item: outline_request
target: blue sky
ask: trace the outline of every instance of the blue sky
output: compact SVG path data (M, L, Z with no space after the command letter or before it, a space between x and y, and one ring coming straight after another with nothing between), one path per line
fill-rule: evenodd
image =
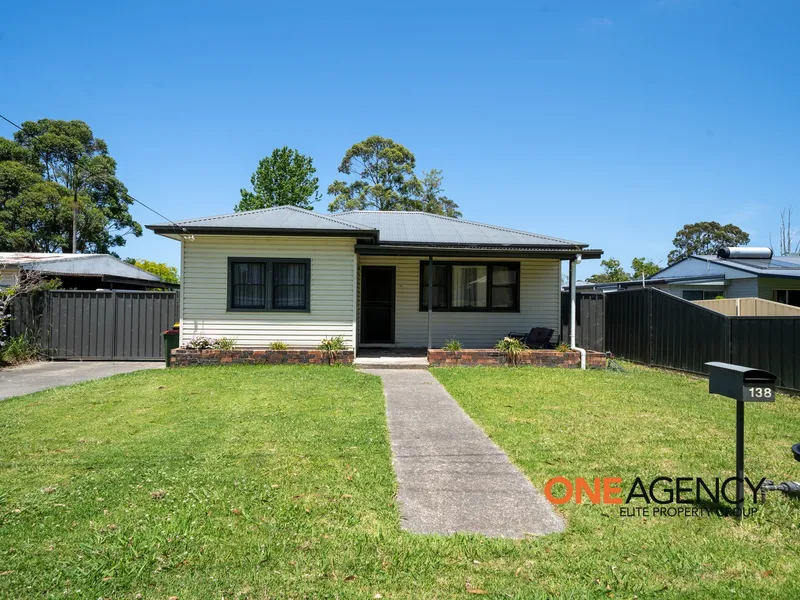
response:
M521 3L417 2L388 3L210 2L162 3L57 2L19 3L6 7L0 33L3 66L0 113L18 122L46 117L85 120L108 144L130 193L175 220L230 212L260 158L285 144L313 157L324 192L348 146L374 134L393 138L415 152L419 169L442 168L447 194L459 203L465 218L584 241L629 264L635 255L664 262L676 231L686 223L709 219L741 226L757 245L777 236L780 208L798 201L800 107L800 4L792 2L657 0L618 2L548 2ZM120 255L178 263L178 243L147 233L118 250ZM133 216L144 225L162 220L136 205ZM582 278L599 269L599 260L580 265ZM11 137L13 128L0 123L0 136ZM317 210L326 210L327 196Z

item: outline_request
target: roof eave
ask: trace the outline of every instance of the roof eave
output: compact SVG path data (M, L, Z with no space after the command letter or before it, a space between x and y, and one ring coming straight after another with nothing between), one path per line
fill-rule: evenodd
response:
M585 259L592 259L601 258L603 250L580 247L538 246L512 246L504 245L491 247L485 243L479 247L472 245L432 244L419 245L397 244L382 244L374 245L356 244L355 248L356 254L369 255L398 256L427 256L434 255L440 257L477 257L484 258L488 257L511 258L552 258L569 259L579 255Z

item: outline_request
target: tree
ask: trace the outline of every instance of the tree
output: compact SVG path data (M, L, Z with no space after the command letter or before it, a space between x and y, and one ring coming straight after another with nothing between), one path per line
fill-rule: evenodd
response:
M351 182L336 180L328 188L328 194L334 197L329 206L330 211L374 209L388 211L404 211L417 210L457 217L461 216L456 203L443 195L441 171L434 169L424 174L422 181L415 174L416 163L414 154L408 149L390 139L377 136L372 136L354 145L347 151L338 169L340 173L356 176L356 180Z
M314 176L316 172L311 158L303 155L296 151L285 146L273 150L272 154L262 159L251 178L252 191L241 189L241 201L233 209L238 212L288 205L296 206L313 211L312 203L319 201L321 197L318 191L318 178Z
M749 234L733 224L721 225L717 222L700 222L686 225L676 233L673 243L675 249L668 254L668 263L672 264L691 255L704 254L714 254L719 247L726 246L740 246L747 245L750 241Z
M800 239L795 243L795 236L797 233L792 226L792 218L795 207L789 206L781 211L781 218L779 246L780 255L786 255L796 253L800 253Z
M601 261L601 265L604 270L602 273L595 274L587 278L586 281L594 283L607 283L627 281L631 280L631 276L622 269L620 261L613 258L609 258Z
M649 278L651 277L661 270L659 266L653 261L648 261L643 257L637 257L632 260L631 269L633 272L632 279L641 279L642 277Z
M443 178L441 170L436 169L432 169L424 174L419 186L419 192L417 196L419 203L419 209L425 212L457 218L462 216L456 203L443 194L444 191L442 185Z
M125 262L154 275L158 276L163 281L169 283L176 284L180 284L180 278L176 267L171 266L167 264L145 259L125 258Z
M390 139L377 136L372 136L348 149L338 169L340 173L348 175L356 174L357 180L349 184L343 181L336 180L328 187L328 194L335 197L329 206L329 211L374 209L379 210L414 210L413 196L418 184L414 175L415 157L411 151Z
M21 130L14 134L17 147L9 140L4 140L0 146L0 159L24 165L40 175L40 180L57 185L68 192L61 197L61 209L65 203L69 203L69 218L65 221L63 209L58 211L59 219L58 236L48 239L46 246L55 247L63 252L110 252L110 248L125 245L125 235L141 236L142 228L130 215L129 208L133 201L124 185L116 176L116 161L110 156L105 141L95 137L90 127L82 121L65 121L42 119L35 122L23 122ZM6 228L25 226L6 220ZM50 199L54 190L51 185L48 191ZM0 205L0 213L6 207Z

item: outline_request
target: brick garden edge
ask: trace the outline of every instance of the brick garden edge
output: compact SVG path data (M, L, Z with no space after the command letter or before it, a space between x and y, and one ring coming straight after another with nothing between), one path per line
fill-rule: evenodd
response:
M449 351L445 350L428 350L427 356L429 365L435 367L464 366L513 366L504 352L492 349L476 349L472 350ZM527 350L520 353L517 358L517 366L531 366L573 368L580 368L580 353L575 351L563 352L552 350ZM607 359L605 353L587 351L586 360L586 369L604 369L607 365Z
M353 363L354 354L352 350L339 351L330 362L325 352L315 349L294 349L280 350L258 349L232 349L228 350L214 349L191 349L179 348L172 350L171 366L180 367L203 365L250 364L313 364L317 365L338 364L349 365Z

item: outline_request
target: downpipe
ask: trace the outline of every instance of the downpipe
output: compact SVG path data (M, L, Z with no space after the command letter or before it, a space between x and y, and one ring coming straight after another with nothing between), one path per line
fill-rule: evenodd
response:
M586 370L586 350L575 345L576 315L576 265L580 263L582 259L582 254L577 254L574 260L569 260L570 268L570 337L569 344L571 349L579 352L581 357L581 369Z

